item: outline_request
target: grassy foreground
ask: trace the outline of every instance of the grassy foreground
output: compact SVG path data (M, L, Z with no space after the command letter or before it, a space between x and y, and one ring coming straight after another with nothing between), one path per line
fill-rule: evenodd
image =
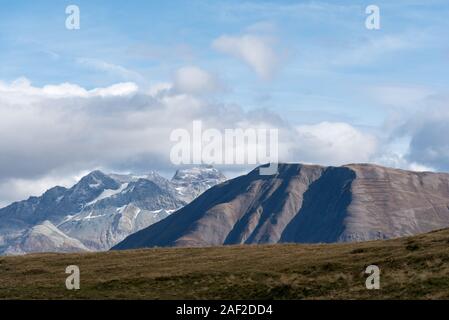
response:
M0 299L239 299L445 299L449 299L449 229L412 237L354 244L234 246L230 247L153 249L87 254L40 254L17 257L0 257ZM367 290L365 286L365 268L373 263L381 268L381 290ZM65 268L69 265L78 265L81 271L81 290L70 291L65 288Z

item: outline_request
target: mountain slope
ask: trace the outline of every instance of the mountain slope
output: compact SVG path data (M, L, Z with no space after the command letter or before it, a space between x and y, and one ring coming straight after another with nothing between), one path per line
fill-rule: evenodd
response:
M170 182L173 187L176 191L178 198L188 203L213 186L226 181L226 177L218 170L209 165L202 165L202 166L186 169L177 170Z
M163 220L130 236L113 248L124 249L159 246L207 246L229 244L244 244L290 242L310 243L358 241L390 238L421 233L449 226L449 174L421 173L392 169L366 164L337 167L325 167L294 164L280 164L278 174L271 176L260 176L257 169L248 174L226 182L211 188L187 206Z
M91 250L107 250L131 234L157 222L188 203L192 199L211 186L222 181L224 177L219 171L209 166L179 170L170 181L152 170L146 175L118 174L105 174L100 171L93 171L84 177L70 189L59 187L52 188L39 197L31 197L27 200L14 203L7 207L0 209L0 254L6 251L13 252L18 243L23 242L30 229L46 221L57 226L59 232L63 233L65 237L80 240L84 246ZM60 252L65 250L56 246L52 249L49 241L45 247L47 251ZM16 252L34 252L32 246L24 246Z
M81 212L57 226L69 236L79 239L92 250L107 250L132 234L167 217L173 212L184 206L198 195L212 186L226 179L218 170L210 166L201 166L188 169L178 170L172 179L168 180L153 171L143 176L121 175L110 175L122 184L119 191L107 197L101 196L85 206Z
M35 226L28 230L20 237L11 243L4 253L7 255L11 255L22 254L30 252L50 252L55 251L67 253L72 252L90 251L80 241L69 237L62 232L49 221L44 221L43 223Z
M55 187L49 190L39 197L31 197L27 200L16 202L4 208L0 208L0 232L18 230L35 225L47 220L55 224L62 220L68 215L79 212L83 208L85 204L96 198L106 190L117 190L121 185L116 181L103 173L99 171L94 171L84 177L70 189L62 187Z
M137 180L123 185L124 187L122 191L108 197L98 200L93 203L88 205L78 214L66 220L58 226L65 233L80 240L90 248L94 250L107 250L130 234L140 230L166 217L173 211L185 205L186 203L176 198L176 195L167 190L162 188L152 181L140 178Z

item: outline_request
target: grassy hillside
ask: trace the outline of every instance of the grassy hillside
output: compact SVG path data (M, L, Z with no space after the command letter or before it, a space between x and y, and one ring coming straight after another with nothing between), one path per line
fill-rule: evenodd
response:
M145 299L302 299L434 299L449 298L449 229L427 234L408 238L352 244L324 245L282 245L197 248L154 249L87 254L46 254L0 258L0 299L31 299L82 299L120 299L124 298ZM81 291L68 291L65 287L65 267L72 264L79 265L81 272ZM365 286L365 267L373 263L381 268L381 290L367 290Z

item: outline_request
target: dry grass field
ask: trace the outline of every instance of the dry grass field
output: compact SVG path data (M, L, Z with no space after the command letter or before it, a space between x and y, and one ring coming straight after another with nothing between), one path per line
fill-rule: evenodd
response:
M0 299L449 299L449 229L407 238L351 244L311 245L299 245L293 244L253 246L234 246L207 248L163 248L83 254L39 254L15 257L0 257ZM364 269L371 264L378 265L381 270L381 290L366 290ZM70 291L65 288L65 268L69 265L78 265L81 271L81 290Z

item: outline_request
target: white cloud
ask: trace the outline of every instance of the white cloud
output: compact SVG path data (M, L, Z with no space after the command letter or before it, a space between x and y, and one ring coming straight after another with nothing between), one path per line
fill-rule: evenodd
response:
M394 112L390 112L389 118L386 122L386 126L388 138L384 145L395 145L396 141L401 141L401 148L396 146L390 150L385 150L383 155L398 155L395 157L400 159L398 166L409 169L419 168L437 171L449 171L449 143L447 138L449 135L449 115L448 106L449 96L444 92L433 91L425 88L417 88L415 91L406 87L404 89L398 88L391 89L390 95L387 94L385 98L389 104L395 106Z
M144 172L151 169L173 171L169 158L172 144L169 139L170 133L175 129L189 127L194 120L202 120L205 128L216 128L220 130L242 126L255 127L265 122L274 126L288 127L273 115L260 113L256 116L244 112L239 106L213 103L196 95L176 92L169 83L155 85L147 92L141 92L134 83L119 84L104 88L96 88L89 90L75 84L65 84L35 87L26 78L10 83L0 83L0 202L22 199L27 194L38 194L54 183L59 184L59 177L72 177L83 171L98 168L108 171L124 171Z
M99 88L93 89L89 91L88 92L90 96L112 97L117 96L129 96L137 93L139 88L136 84L131 82L126 82L128 83L121 83L112 85L108 87L103 88Z
M400 152L394 151L385 153L381 154L380 153L379 157L373 159L373 162L385 166L393 168L397 168L419 172L432 172L437 171L435 168L428 166L415 162L411 162L407 157L407 155Z
M223 35L213 41L212 46L218 51L232 56L243 61L248 65L263 79L268 79L272 77L280 65L280 59L274 48L275 41L273 37L264 36L253 34L245 34L240 36L235 36Z
M421 163L427 166L434 167L441 170L449 170L449 141L447 137L449 136L449 114L448 112L432 110L430 108L424 112L420 112L414 115L411 121L404 126L405 134L409 135L411 138L409 150L407 154L407 158L410 161Z
M435 169L431 167L430 167L420 164L413 162L409 164L409 167L411 171L422 172L430 172L435 171Z
M222 88L222 86L216 76L215 76L200 68L193 66L186 66L177 70L174 77L174 87L178 92L194 94L199 94L220 91Z
M9 84L0 81L0 99L4 99L11 102L22 102L42 99L47 98L55 99L60 98L80 98L118 96L123 96L136 94L138 90L138 86L133 82L120 83L107 87L88 90L78 85L69 83L64 83L56 85L46 85L42 87L34 87L29 80L25 78L20 78Z
M303 125L296 128L298 135L295 142L295 153L300 160L310 163L316 163L332 165L339 165L358 162L368 162L376 152L377 148L377 139L373 136L362 132L346 123L339 123L323 122L315 125Z
M195 93L207 89L207 76L200 71L199 81L189 91L196 94L176 91L174 83L156 83L143 93L134 83L123 83L104 88L96 88L89 90L75 84L63 84L39 87L32 86L28 80L22 79L8 84L0 81L0 202L23 199L25 195L41 193L44 189L57 184L66 184L66 180L88 170L98 168L108 171L125 171L144 172L151 169L169 171L174 169L169 160L172 144L169 139L171 131L178 128L191 128L193 120L202 120L204 129L213 128L220 130L242 128L279 128L279 161L303 162L330 165L339 165L348 163L378 161L396 161L398 167L422 170L441 167L448 158L444 152L447 148L446 136L447 116L420 117L422 122L408 124L403 134L413 137L406 143L401 155L394 156L385 150L380 150L378 138L346 123L324 122L316 124L293 127L275 114L260 110L245 113L239 106L211 102ZM242 167L228 167L224 170L242 170ZM440 150L439 156L432 154L431 150Z
M168 92L173 89L173 84L169 82L159 82L151 85L147 92L150 96L156 97L160 95Z

